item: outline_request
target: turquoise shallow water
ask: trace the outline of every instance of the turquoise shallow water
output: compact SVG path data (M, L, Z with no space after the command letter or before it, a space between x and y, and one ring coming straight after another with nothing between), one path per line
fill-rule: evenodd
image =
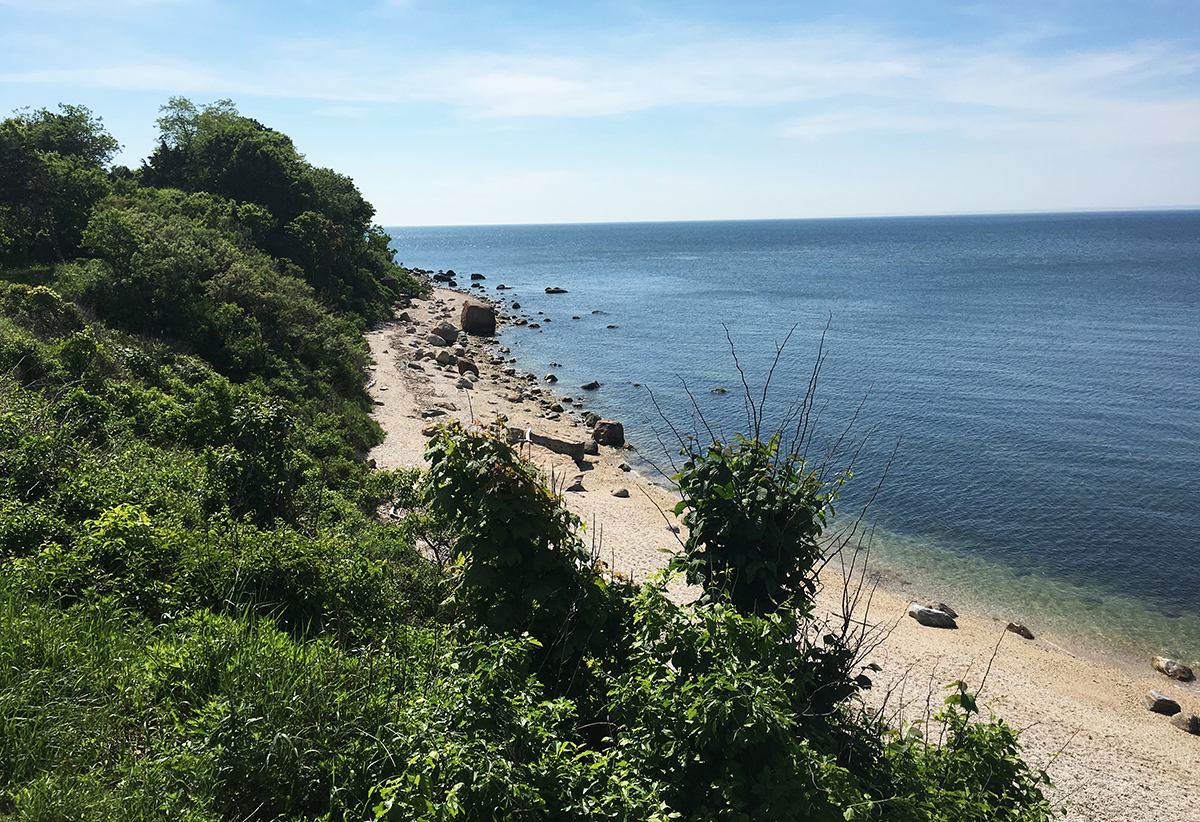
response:
M872 432L843 503L850 512L868 495L899 441L892 468L870 512L877 525L874 561L907 589L1026 617L1082 644L1200 659L1200 212L391 229L400 261L421 267L484 275L487 294L516 300L541 329L508 328L502 338L529 371L558 373L561 387L601 381L588 405L623 421L642 454L660 466L670 457L671 435L649 394L678 429L691 429L696 408L722 437L746 429L745 405L726 330L752 386L760 389L777 346L796 327L772 380L767 405L768 426L804 391L823 332L825 359L817 393L822 413L814 454L837 435L861 403L857 433ZM566 287L567 294L546 295L546 286Z

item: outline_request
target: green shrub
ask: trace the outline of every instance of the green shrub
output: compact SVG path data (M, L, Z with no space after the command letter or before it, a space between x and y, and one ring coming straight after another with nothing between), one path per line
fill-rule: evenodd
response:
M815 592L815 567L823 552L818 543L844 475L828 483L799 456L783 451L778 433L766 440L737 436L731 445L685 451L686 461L673 480L682 499L674 508L690 531L679 566L686 569L689 583L704 585L706 598L713 601L727 594L734 606L744 613L765 614L788 602L800 605Z
M465 429L455 422L443 427L427 446L426 457L431 463L427 476L426 497L431 513L449 527L454 536L454 551L462 559L461 580L456 599L476 623L500 634L517 635L526 632L542 643L538 654L540 677L555 693L588 691L590 668L584 657L593 657L604 669L615 670L623 666L629 610L626 600L630 592L619 585L607 586L579 535L581 520L568 510L532 464L522 459L510 445L504 427Z
M409 732L392 742L401 764L400 774L380 785L374 795L374 818L418 822L582 819L647 822L676 818L661 800L652 776L640 772L618 749L590 750L573 741L574 707L568 699L545 699L542 686L531 674L531 652L537 648L533 639L484 636L473 637L447 653L442 677L406 704L399 726Z

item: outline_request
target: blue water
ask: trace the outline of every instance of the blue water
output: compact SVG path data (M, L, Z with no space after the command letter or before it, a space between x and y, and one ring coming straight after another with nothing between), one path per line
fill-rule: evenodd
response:
M841 508L851 514L870 493L899 441L899 449L868 517L878 525L872 559L917 595L954 595L1000 614L1039 620L1079 642L1200 657L1200 212L1144 213L391 229L399 261L431 269L486 275L486 293L513 301L542 328L507 328L501 337L524 369L555 372L571 394L592 378L603 384L588 406L623 421L643 457L665 468L677 444L649 394L680 433L703 429L682 386L687 385L704 420L722 439L747 429L746 403L726 332L756 397L779 344L795 324L767 394L767 430L805 390L826 325L818 398L822 412L811 455L820 455L862 405L853 435L869 435ZM546 295L546 286L566 287L568 294Z

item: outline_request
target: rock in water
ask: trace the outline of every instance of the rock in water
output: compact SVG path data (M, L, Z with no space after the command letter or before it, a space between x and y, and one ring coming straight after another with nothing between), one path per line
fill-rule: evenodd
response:
M472 302L465 302L462 307L460 315L460 325L463 331L473 334L488 336L495 334L496 324L496 317L495 312L491 307Z
M916 602L911 602L906 613L921 624L929 627L948 628L957 628L955 617L944 611L925 606Z
M592 437L598 444L619 447L625 443L622 423L616 421L600 419L595 425Z
M1159 656L1155 656L1152 660L1152 667L1156 670L1171 678L1186 682L1195 678L1191 668L1176 660Z
M1150 690L1143 698L1144 705L1151 711L1169 716L1173 716L1181 711L1180 705L1172 698L1156 690Z
M549 287L545 288L545 294L563 294L568 293L567 290L559 287Z
M597 390L601 385L596 381L591 381L581 386L582 389L590 391Z

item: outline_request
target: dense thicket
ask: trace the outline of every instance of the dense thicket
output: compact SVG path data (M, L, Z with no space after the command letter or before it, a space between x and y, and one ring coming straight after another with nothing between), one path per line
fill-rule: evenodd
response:
M836 489L774 446L754 438L693 453L679 478L694 536L682 562L707 593L696 606L675 606L660 581L640 587L603 577L575 519L536 471L513 452L503 429L445 427L430 445L428 473L371 471L363 455L383 434L369 417L362 329L420 286L392 259L369 206L348 178L307 164L288 138L240 115L227 101L201 107L176 98L163 108L161 145L137 171L109 168L117 143L83 107L18 114L0 128L0 819L659 819L1041 819L1047 814L1039 776L1018 758L1015 735L1001 723L979 722L969 694L957 687L939 719L944 744L886 728L855 700L868 681L851 635L812 616L815 540ZM398 515L379 522L380 502Z

